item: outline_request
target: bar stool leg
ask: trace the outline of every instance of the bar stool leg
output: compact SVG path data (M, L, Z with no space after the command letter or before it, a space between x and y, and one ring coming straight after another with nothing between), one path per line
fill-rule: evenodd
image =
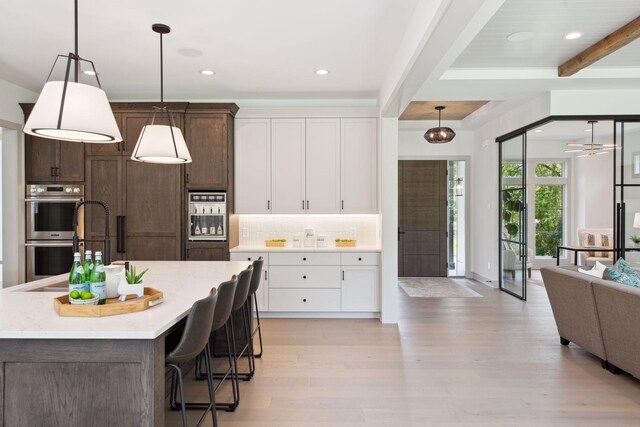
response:
M172 368L177 376L177 380L180 397L180 409L182 414L183 422L183 427L187 427L186 407L184 398L183 387L182 372L179 366L173 364L169 364L168 367Z
M213 383L213 379L211 365L211 353L209 344L207 343L205 350L205 362L207 374L207 378L209 394L210 398L210 405L209 410L211 410L213 427L217 427L217 412L215 399L215 395Z
M253 298L254 296L255 307L257 326L255 330L254 331L252 327L252 336L255 335L256 329L257 331L259 336L260 352L256 354L255 355L256 358L261 358L263 353L263 344L261 330L260 318L259 313L257 297L256 293L254 293Z

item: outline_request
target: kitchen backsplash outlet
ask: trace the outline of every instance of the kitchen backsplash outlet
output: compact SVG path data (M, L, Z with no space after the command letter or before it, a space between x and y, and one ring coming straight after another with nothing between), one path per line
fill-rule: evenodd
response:
M294 234L299 234L304 239L304 228L313 228L316 236L320 234L326 235L329 244L327 246L331 247L336 238L345 239L357 239L357 246L374 246L379 247L379 226L378 215L239 215L239 230L240 238L238 243L242 246L265 246L265 240L276 239L287 239L286 247L291 247Z

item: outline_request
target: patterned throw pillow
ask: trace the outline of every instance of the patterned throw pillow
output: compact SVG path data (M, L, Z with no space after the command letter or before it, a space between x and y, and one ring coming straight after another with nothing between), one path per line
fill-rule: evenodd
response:
M632 274L623 272L623 271L608 267L606 270L605 275L608 279L622 284L636 287L640 287L640 276L636 274Z
M628 275L638 277L636 278L640 279L640 271L637 270L628 264L628 262L622 258L621 257L617 263L618 272L619 271Z
M613 236L608 234L595 234L585 233L583 236L583 240L582 245L585 247L592 247L596 248L601 247L611 247L613 240ZM612 252L597 252L586 252L587 257L596 257L611 258L613 254Z

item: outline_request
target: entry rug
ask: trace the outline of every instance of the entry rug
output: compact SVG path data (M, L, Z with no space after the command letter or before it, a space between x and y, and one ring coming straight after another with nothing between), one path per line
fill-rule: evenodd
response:
M399 285L407 295L413 298L474 298L483 296L463 284L467 279L431 278L399 278Z

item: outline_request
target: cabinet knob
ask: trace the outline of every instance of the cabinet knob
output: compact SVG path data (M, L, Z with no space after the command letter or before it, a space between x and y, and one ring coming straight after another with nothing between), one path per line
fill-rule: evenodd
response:
M362 258L360 257L357 259L360 261L362 261Z
M303 257L303 261L306 261L306 257Z
M306 279L308 277L305 275L304 274L303 279Z
M307 302L307 299L305 298L303 298L303 302Z
M250 261L251 261L251 257L248 257L247 260Z

